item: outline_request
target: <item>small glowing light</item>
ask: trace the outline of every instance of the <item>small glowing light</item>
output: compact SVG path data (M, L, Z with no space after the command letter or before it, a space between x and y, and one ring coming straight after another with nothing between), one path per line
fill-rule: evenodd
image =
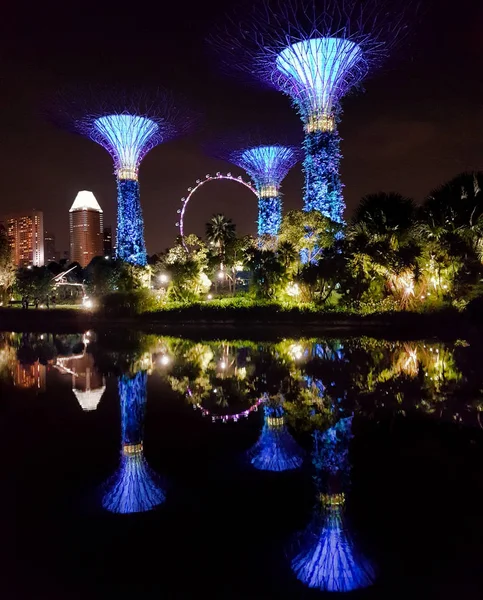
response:
M220 362L220 367L221 369L225 369L227 365L225 365L227 364L223 361Z
M85 296L84 296L82 300L83 307L87 309L89 309L93 308L94 305L92 300L89 297Z
M214 388L213 391L216 395L217 392L217 388Z
M169 280L169 276L166 274L161 274L159 277L159 281L162 283L167 283Z
M106 259L104 260L109 260L110 257L106 255L104 258Z
M169 356L165 355L163 355L160 359L160 361L159 361L161 365L165 366L169 365L171 361Z
M207 297L208 300L212 300L213 296L212 294L208 294Z
M224 273L223 271L219 271L218 274L218 278L220 279L224 279Z
M42 340L44 339L44 335L42 333L40 336L41 341Z
M297 283L290 282L287 286L286 291L288 295L292 297L296 297L300 295L300 288Z

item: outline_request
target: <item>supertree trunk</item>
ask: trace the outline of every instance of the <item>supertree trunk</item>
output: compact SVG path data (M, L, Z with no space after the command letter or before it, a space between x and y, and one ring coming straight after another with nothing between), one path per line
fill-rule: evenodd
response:
M340 150L340 137L336 129L332 131L317 131L306 133L304 144L305 158L303 162L303 167L305 178L304 211L318 211L325 216L338 223L343 223L343 214L345 205L342 193L342 187L339 170L342 156Z
M258 204L258 235L261 236L267 235L278 236L280 229L282 217L282 205L280 197L260 197Z
M132 376L122 375L119 379L118 384L121 412L122 440L123 446L132 446L142 443L144 426L145 412L147 397L147 372L141 371Z
M126 179L117 179L118 195L117 232L117 257L122 260L136 265L145 266L147 263L146 250L144 238L144 225L140 201L139 184L138 180Z

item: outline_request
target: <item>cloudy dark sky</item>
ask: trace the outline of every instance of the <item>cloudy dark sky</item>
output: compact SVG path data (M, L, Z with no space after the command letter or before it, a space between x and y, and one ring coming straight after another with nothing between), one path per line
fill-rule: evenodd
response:
M148 252L161 251L174 241L179 200L196 179L219 170L241 174L236 168L207 156L202 147L221 131L267 126L290 130L301 126L288 100L276 92L255 89L225 77L205 51L203 39L214 23L233 3L210 0L202 2L121 2L26 2L21 0L3 5L0 23L0 162L3 172L0 213L35 207L44 211L46 227L57 235L59 251L68 248L68 211L78 190L93 190L105 212L105 224L115 224L116 189L109 154L93 142L55 128L44 120L42 109L60 86L104 82L136 87L160 84L181 91L204 116L201 130L194 135L156 148L145 158L140 175ZM365 83L365 93L346 98L340 130L343 138L343 174L348 217L363 194L383 190L396 190L420 201L430 190L461 171L483 169L483 11L477 0L423 2L424 16L394 60ZM255 233L256 203L250 192L228 182L205 186L194 199L185 223L187 230L202 234L205 222L213 212L222 211L235 220L241 233ZM285 179L285 209L302 207L300 166Z

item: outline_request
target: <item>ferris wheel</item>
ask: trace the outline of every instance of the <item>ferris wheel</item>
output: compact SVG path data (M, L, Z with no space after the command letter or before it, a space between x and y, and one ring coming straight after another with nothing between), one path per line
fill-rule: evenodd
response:
M185 232L184 227L184 220L187 207L190 201L198 190L204 185L211 181L227 180L242 185L251 191L256 197L258 200L259 194L251 181L246 181L240 176L234 176L230 173L224 174L218 172L214 175L207 174L204 179L197 179L194 186L187 188L188 196L181 198L182 207L177 210L179 217L179 221L175 224L179 229L182 240L184 245Z

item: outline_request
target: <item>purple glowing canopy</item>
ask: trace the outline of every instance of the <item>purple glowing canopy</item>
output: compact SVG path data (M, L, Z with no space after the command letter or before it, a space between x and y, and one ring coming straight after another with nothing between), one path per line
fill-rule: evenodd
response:
M96 142L109 152L113 159L116 173L121 179L137 179L137 173L142 159L152 148L173 138L187 133L191 130L198 118L185 105L173 92L160 88L148 91L144 90L135 91L113 88L96 86L82 90L71 89L60 92L57 104L51 112L51 118L57 124L84 136Z
M229 158L232 162L245 170L256 183L259 186L273 186L278 187L289 171L296 163L298 159L297 151L292 146L274 145L260 145L231 153Z
M372 70L378 67L388 56L392 48L404 35L408 29L405 22L408 6L412 3L387 0L257 0L251 9L232 16L224 28L211 36L210 42L219 52L231 72L242 71L291 97L305 121L316 113L328 114L335 111L340 100Z
M330 115L334 113L338 103L350 87L362 79L367 70L360 46L352 41L341 38L312 38L294 44L283 49L278 55L275 64L278 72L274 76L277 87L293 98L298 104L305 121L313 114L323 114Z

